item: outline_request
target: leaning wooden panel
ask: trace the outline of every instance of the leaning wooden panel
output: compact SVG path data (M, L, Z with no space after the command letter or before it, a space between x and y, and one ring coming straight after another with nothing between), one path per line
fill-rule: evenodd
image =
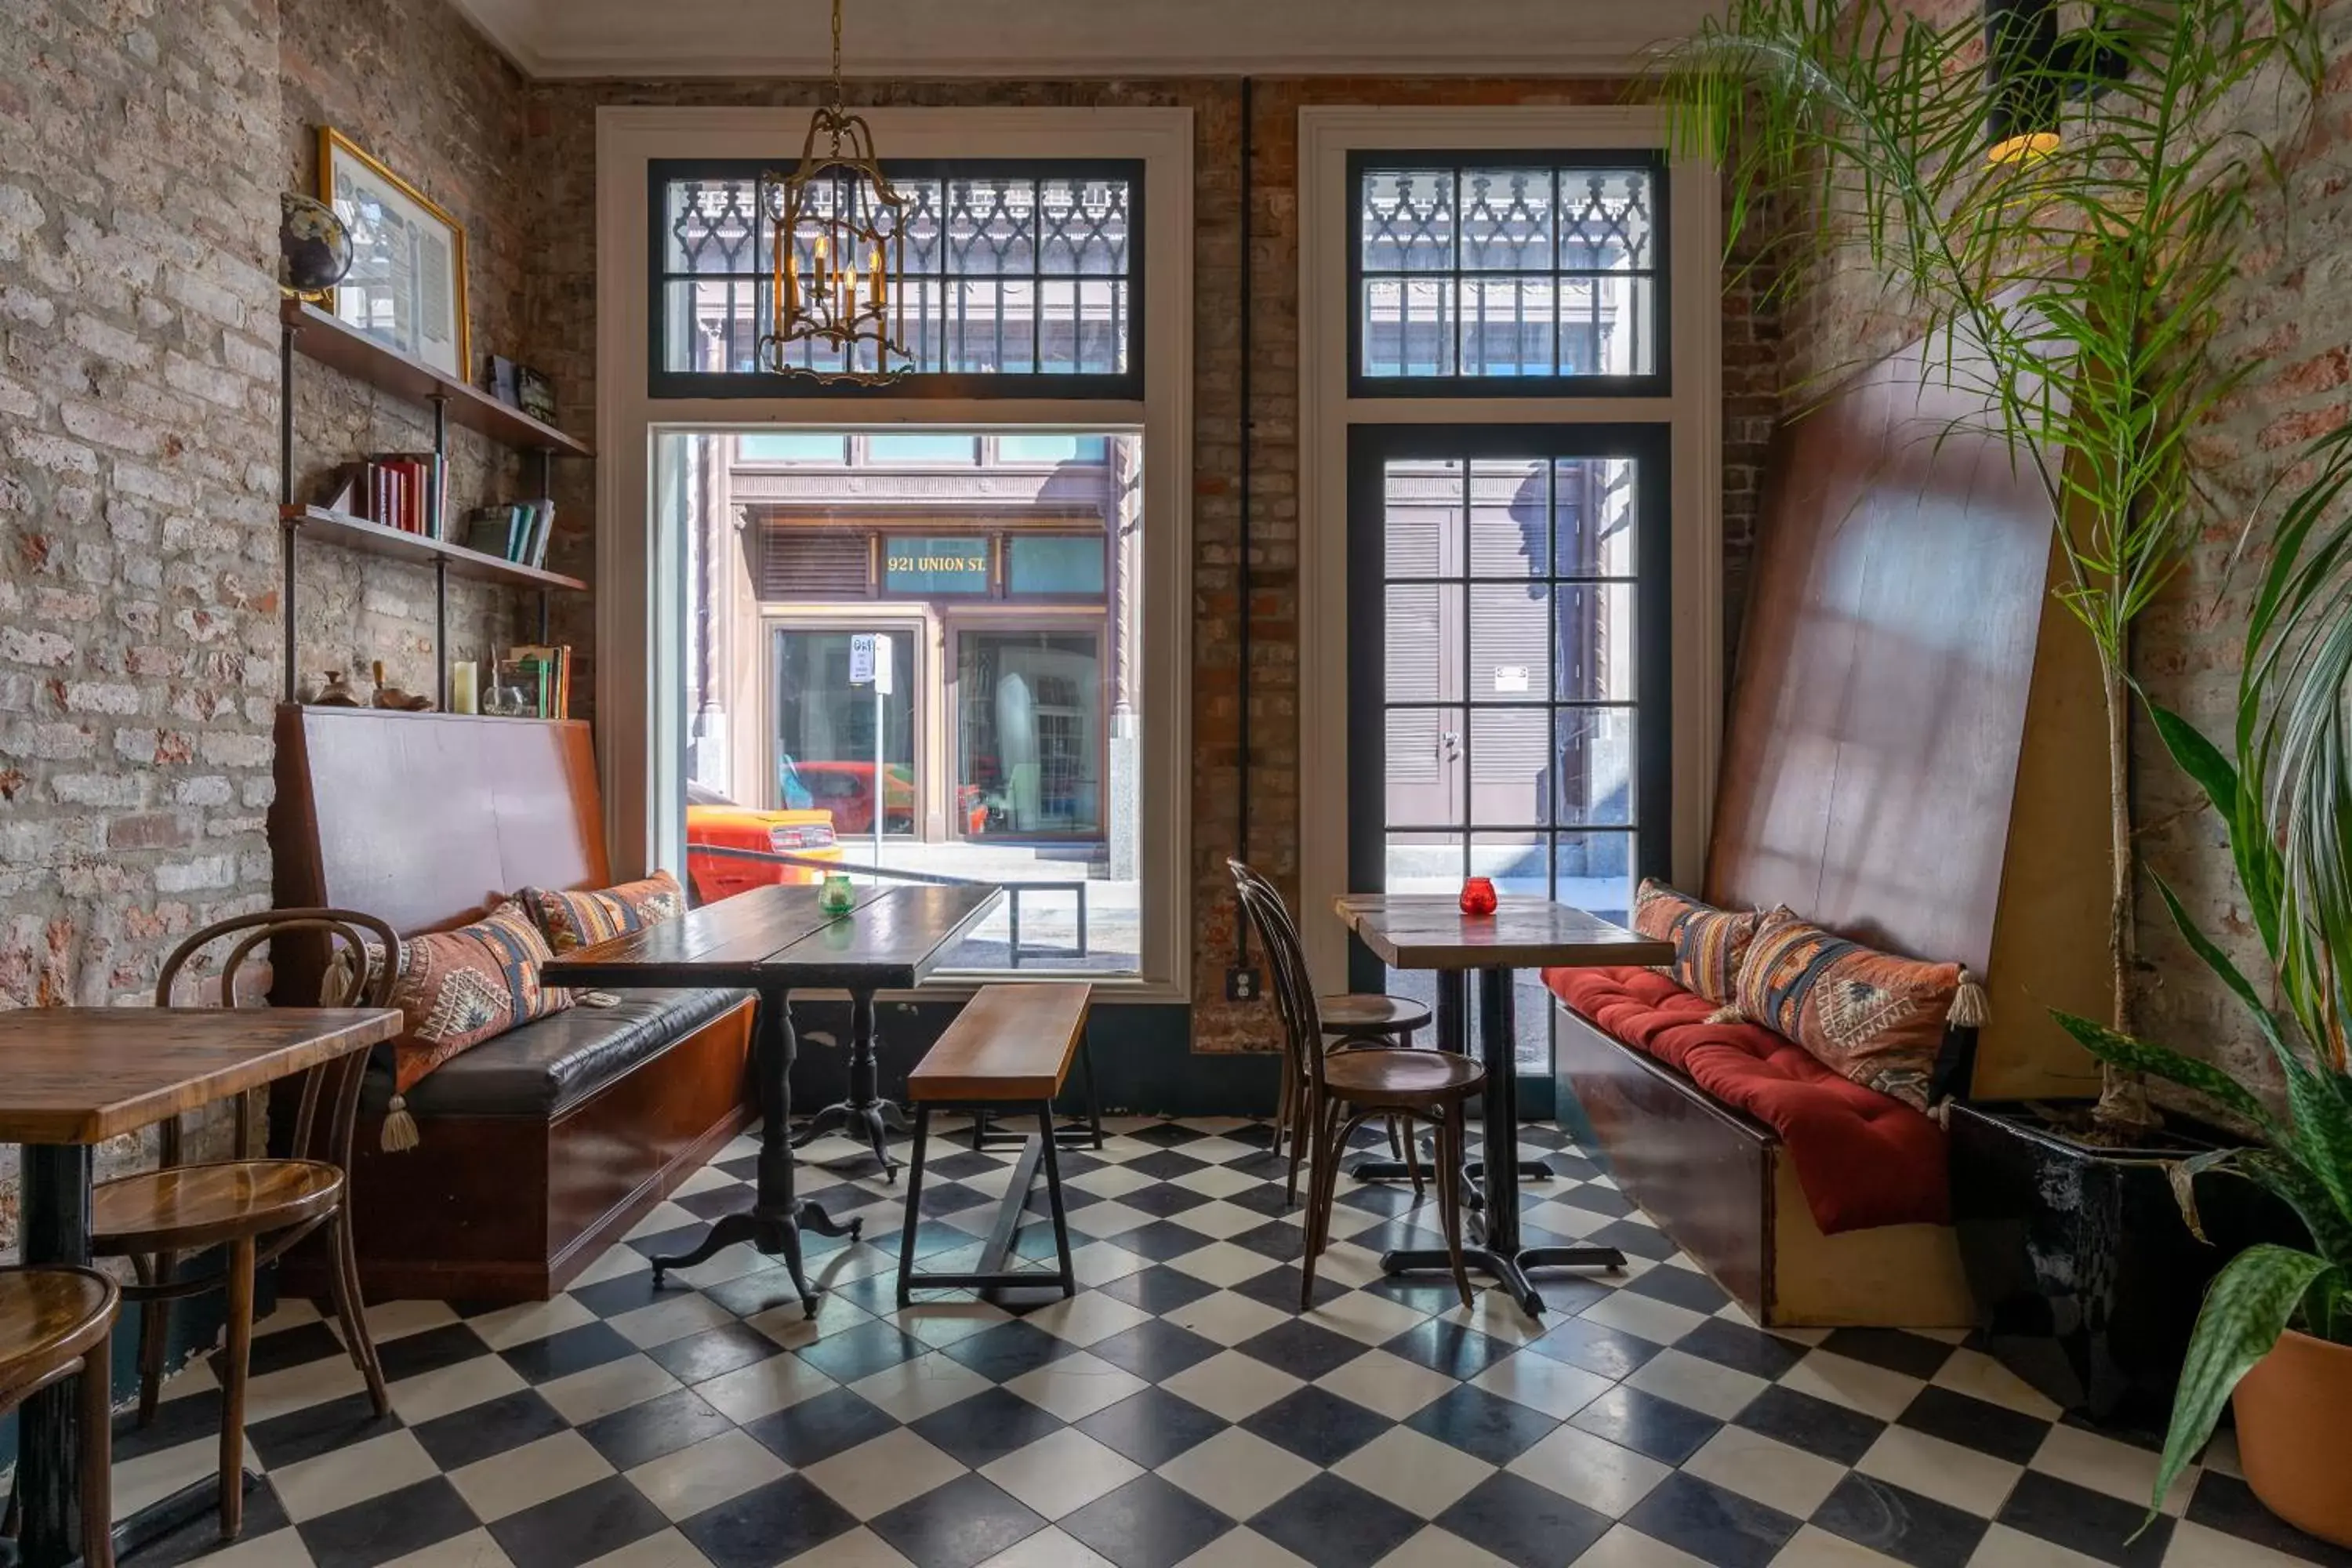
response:
M2095 1082L2080 1049L2045 1023L2052 1004L2104 1012L2106 864L2104 730L2088 636L2053 599L2053 506L2037 476L1993 436L1953 426L1983 410L1983 397L1943 374L1925 375L1916 344L1853 378L1778 434L1731 704L1705 893L1726 907L1782 904L1843 934L1915 957L1966 963L1986 979L1994 1005L1979 1038L1976 1095L2071 1093Z

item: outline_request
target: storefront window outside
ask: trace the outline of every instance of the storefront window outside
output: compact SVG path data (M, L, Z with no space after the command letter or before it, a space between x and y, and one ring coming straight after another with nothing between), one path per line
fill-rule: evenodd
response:
M871 687L852 685L850 679L852 634L848 632L780 629L773 634L776 773L774 805L787 810L830 809L836 836L866 835L874 831L877 699ZM916 647L911 631L890 631L895 690L881 700L883 826L887 834L913 833L917 801L913 752Z
M997 438L997 455L1000 461L1012 464L1069 463L1101 464L1107 460L1107 438L1099 436L1004 436Z
M740 436L740 456L747 461L803 463L838 465L846 461L847 438L840 434L813 433L761 433Z
M977 440L970 436L920 434L917 435L875 435L866 438L866 460L871 465L899 463L972 465L976 460Z
M1001 837L1097 836L1102 831L1101 649L1096 633L964 631L958 639L959 780L961 794L982 808L983 835Z
M1014 595L1097 595L1105 591L1105 541L1096 536L1013 536L1007 538L1008 591Z

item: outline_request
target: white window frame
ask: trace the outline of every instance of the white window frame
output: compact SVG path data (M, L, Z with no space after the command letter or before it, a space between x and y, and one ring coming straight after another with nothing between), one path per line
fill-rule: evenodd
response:
M1299 111L1301 655L1300 717L1302 925L1310 967L1321 988L1345 987L1346 937L1328 908L1348 888L1348 440L1351 425L1663 423L1671 428L1674 809L1671 826L1673 877L1695 888L1703 868L1717 763L1722 700L1721 222L1717 173L1706 163L1675 157L1669 165L1669 282L1661 302L1671 313L1668 396L1349 396L1349 256L1356 238L1356 194L1347 174L1352 152L1558 151L1662 148L1667 144L1665 116L1654 108L1551 106L1360 107L1307 107Z
M656 694L682 689L677 619L685 612L676 542L663 538L654 469L656 437L667 430L751 431L782 423L887 432L942 426L985 434L1049 429L1140 433L1144 440L1143 735L1140 822L1140 973L1092 977L1100 994L1139 1001L1191 1001L1192 595L1193 114L1190 109L876 109L866 112L878 146L894 158L1138 159L1145 164L1145 382L1142 400L929 399L879 403L818 397L656 400L649 396L649 163L659 159L768 158L788 163L806 132L806 108L602 108L597 112L597 342L596 704L599 764L612 863L621 875L661 866L682 871L682 713Z

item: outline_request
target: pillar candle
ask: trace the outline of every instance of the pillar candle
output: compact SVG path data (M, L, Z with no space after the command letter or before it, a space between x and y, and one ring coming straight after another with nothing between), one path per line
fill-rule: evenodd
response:
M449 686L449 709L453 713L468 715L477 714L478 710L476 662L468 660L452 661Z

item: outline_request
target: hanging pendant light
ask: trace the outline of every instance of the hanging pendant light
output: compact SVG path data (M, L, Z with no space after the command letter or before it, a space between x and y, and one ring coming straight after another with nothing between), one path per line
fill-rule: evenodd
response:
M882 170L865 119L845 109L842 63L842 0L832 0L832 72L829 100L813 116L798 167L792 174L762 173L759 211L771 223L767 327L758 345L763 369L834 383L880 384L908 369L913 357L903 345L904 300L898 286L907 205Z
M2062 145L2061 121L2067 102L2089 100L2124 76L2127 63L2120 52L2090 29L2061 35L2056 0L1983 0L1987 68L1986 156L1994 163L2022 163L2052 154Z

